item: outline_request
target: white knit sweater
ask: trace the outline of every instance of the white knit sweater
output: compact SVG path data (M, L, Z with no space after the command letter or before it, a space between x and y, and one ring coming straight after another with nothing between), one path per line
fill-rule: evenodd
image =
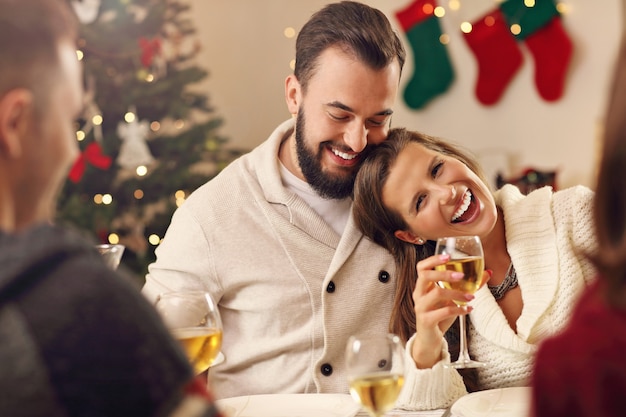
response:
M470 314L469 347L470 355L477 360L485 362L487 366L478 370L479 387L483 389L528 385L537 344L546 337L556 333L565 326L577 297L595 275L593 267L577 249L587 252L594 249L595 243L592 215L592 190L579 186L556 192L547 187L537 190L526 196L522 195L515 186L508 185L496 192L496 204L503 210L506 230L507 248L516 270L524 305L517 323L517 333L512 330L499 306L486 286L480 289L471 304L474 308ZM416 409L431 409L447 407L467 392L458 371L442 366L451 359L445 341L441 361L432 368L424 370L407 367L405 387L397 403L399 408ZM410 355L413 338L407 343L406 360L413 362Z

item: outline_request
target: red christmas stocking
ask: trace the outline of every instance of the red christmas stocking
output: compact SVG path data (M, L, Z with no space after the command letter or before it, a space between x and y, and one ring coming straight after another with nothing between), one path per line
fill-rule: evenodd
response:
M520 24L521 32L514 36L520 41L524 41L532 55L535 63L535 83L540 96L547 101L556 101L562 96L567 72L573 51L572 42L562 26L559 13L553 0L536 0L534 7L526 7L523 0L507 0L499 5L509 25L514 24Z
M472 24L472 32L462 34L478 61L478 76L475 89L476 98L484 105L494 105L500 98L511 80L520 68L523 62L523 57L515 40L510 31L502 14L499 9L495 9L479 20Z
M556 17L545 26L526 38L525 42L534 57L535 65L535 80L536 86L541 97L547 101L557 101L562 95L564 90L565 78L572 54L573 50L573 46L571 41L565 31L559 17Z
M436 6L436 0L414 0L406 7L395 14L406 34L412 50L414 67L412 76L404 91L404 98L407 105L414 109L422 108L431 100L438 95L446 91L452 82L454 77L452 66L445 45L439 41L442 34L441 27L438 19L433 13Z

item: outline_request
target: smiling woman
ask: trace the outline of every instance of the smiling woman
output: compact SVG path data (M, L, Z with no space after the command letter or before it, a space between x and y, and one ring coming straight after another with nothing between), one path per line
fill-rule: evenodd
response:
M524 196L515 186L508 185L495 192L491 191L479 165L469 153L443 140L403 129L391 129L387 140L374 148L364 161L356 177L354 192L354 217L357 225L367 237L388 250L394 256L399 274L390 328L407 342L407 353L421 371L412 376L420 385L434 388L400 395L398 406L408 402L410 396L417 396L423 408L444 408L469 391L527 385L536 344L546 336L562 328L580 291L592 276L593 266L577 249L591 250L594 244L591 211L592 191L581 186L554 192L548 186ZM479 235L483 243L485 266L491 284L497 286L514 270L519 285L507 286L508 290L497 300L485 285L473 295L435 285L439 281L454 281L461 278L456 273L433 270L447 261L446 256L434 256L434 241L440 236ZM468 321L469 354L487 366L471 372L442 367L458 356L458 329L451 327L458 317ZM472 301L465 307L458 307L452 300Z

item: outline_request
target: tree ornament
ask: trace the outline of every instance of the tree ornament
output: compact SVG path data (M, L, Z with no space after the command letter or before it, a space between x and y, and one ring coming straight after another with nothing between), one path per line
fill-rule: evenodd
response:
M472 30L462 35L478 61L478 76L475 89L476 98L484 105L493 105L499 100L512 79L521 67L523 62L523 57L518 45L511 33L505 19L498 7L472 24Z
M88 24L92 23L96 20L98 16L101 3L101 0L72 0L71 4L79 20L83 24Z
M442 31L439 20L434 14L434 10L437 5L436 0L414 0L406 8L396 12L396 16L407 36L413 53L414 72L404 91L404 98L407 105L415 110L423 107L436 96L446 91L454 79L454 73L446 47L441 42Z
M120 122L117 127L117 134L122 139L122 143L117 161L118 165L124 168L134 170L139 166L151 164L154 159L147 145L146 141L149 130L149 126L147 121L138 122L136 117L130 122Z
M141 51L140 61L143 67L155 78L166 76L166 61L162 52L162 42L160 38L148 39L143 37L138 40Z
M75 183L79 182L85 171L87 163L88 162L92 165L100 169L108 169L112 162L111 157L103 154L102 149L97 142L91 142L85 149L84 151L80 153L69 173L69 179Z

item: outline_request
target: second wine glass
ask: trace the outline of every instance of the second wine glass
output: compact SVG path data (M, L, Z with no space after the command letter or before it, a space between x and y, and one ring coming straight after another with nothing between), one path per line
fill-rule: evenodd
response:
M346 356L347 370L351 395L373 417L380 417L393 408L404 382L404 353L401 341L398 336L391 334L385 334L377 336L350 337L346 350Z
M448 262L444 264L436 266L435 269L441 271L449 270L463 273L464 277L459 281L452 282L444 281L440 281L439 285L444 288L456 290L472 294L476 292L483 283L484 261L483 251L481 241L478 236L458 236L456 237L444 237L437 239L435 253L437 255L447 254L451 257ZM475 361L470 358L467 345L465 316L459 316L460 342L459 356L457 360L449 365L454 368L473 368L485 366L483 362ZM468 302L461 300L453 300L459 306L465 306Z
M115 271L118 267L122 258L125 248L125 246L120 244L98 244L94 246L102 256L107 266L108 266Z
M205 371L216 361L220 352L222 340L222 327L220 315L216 304L207 291L176 291L162 294L157 297L155 307L174 336L181 344L197 375Z

